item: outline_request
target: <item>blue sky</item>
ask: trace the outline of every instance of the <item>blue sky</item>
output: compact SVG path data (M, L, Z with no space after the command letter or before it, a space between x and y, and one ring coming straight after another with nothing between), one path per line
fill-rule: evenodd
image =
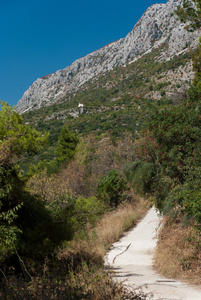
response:
M0 0L0 99L12 105L16 105L18 101L33 82L38 78L68 66L75 60L112 42L127 35L148 7L155 3L165 3L168 1L140 0L104 0L98 1L87 0L83 1L79 0Z

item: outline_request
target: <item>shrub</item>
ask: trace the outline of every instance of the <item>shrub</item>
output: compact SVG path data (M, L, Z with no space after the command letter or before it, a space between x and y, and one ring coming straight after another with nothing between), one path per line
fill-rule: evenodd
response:
M96 223L96 222L103 213L105 207L103 203L95 197L91 196L93 197L91 197L87 199L83 197L78 198L75 203L75 212L77 221L81 227L85 226L88 222L92 225L94 226Z
M106 175L101 178L99 182L97 191L99 199L103 199L104 202L107 203L112 207L117 207L123 199L125 199L124 193L128 188L125 181L122 177L117 171L113 169L114 170L109 171Z
M95 197L91 197L87 199L83 197L76 198L71 196L68 194L64 194L59 196L56 200L51 202L48 207L55 222L59 224L64 224L61 228L66 234L66 239L70 239L74 236L75 232L81 231L86 228L87 224L88 224L94 227L102 214L105 210L105 207L103 203Z
M170 190L169 194L165 200L163 208L162 208L164 213L173 211L176 212L176 216L181 213L189 218L193 218L196 223L200 224L201 222L201 201L200 203L201 195L201 169L200 167L196 167L195 169L189 170L188 175L183 185L177 185L173 188Z
M139 160L133 163L129 163L124 170L127 180L130 182L137 193L142 194L153 192L155 185L156 178L158 171L158 166L154 163L147 163Z

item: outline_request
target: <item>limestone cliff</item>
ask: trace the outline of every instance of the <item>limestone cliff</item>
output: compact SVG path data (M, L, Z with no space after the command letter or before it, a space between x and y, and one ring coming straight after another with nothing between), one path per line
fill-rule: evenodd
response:
M192 48L197 46L199 34L198 31L192 32L185 31L185 25L180 22L174 12L178 5L182 5L182 0L170 0L165 4L155 4L149 7L134 27L132 31L125 37L85 56L77 60L69 66L65 68L42 78L38 78L30 87L19 101L16 107L17 112L22 113L31 110L37 109L43 106L50 105L64 98L67 93L75 91L86 82L100 75L109 71L118 66L125 65L140 58L144 54L156 48L165 43L168 45L161 55L158 59L162 60L166 60L182 52L187 51L190 46Z

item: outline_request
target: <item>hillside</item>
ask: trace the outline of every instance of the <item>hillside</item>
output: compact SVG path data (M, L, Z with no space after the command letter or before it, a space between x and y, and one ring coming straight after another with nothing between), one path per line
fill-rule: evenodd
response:
M149 7L134 27L132 31L125 37L85 56L77 60L71 65L62 70L58 70L56 73L50 74L36 80L24 94L17 104L16 108L17 112L21 113L34 110L57 103L63 102L68 103L77 92L89 83L95 84L103 76L108 76L120 66L129 70L132 62L139 60L146 54L152 52L155 56L154 60L159 62L171 60L176 56L189 51L191 49L197 47L198 39L198 31L193 32L187 32L184 25L174 13L178 5L181 5L182 0L170 0L165 4L156 4ZM158 50L163 46L163 50L158 56Z
M17 106L18 114L11 106L1 101L0 122L0 298L19 299L89 299L94 300L137 299L141 300L150 299L151 295L128 288L112 280L112 272L105 270L103 264L105 256L112 244L120 238L126 230L131 229L153 204L163 216L163 226L160 232L158 246L155 256L157 270L168 276L185 278L197 284L201 284L201 157L200 153L201 135L201 47L197 47L199 33L197 29L191 32L187 31L172 12L181 1L168 0L167 4L161 5L157 4L149 8L126 38L111 44L74 63L77 67L70 82L67 75L72 66L36 81L25 94ZM112 69L102 71L95 77L90 77L90 72L94 67L89 58L95 55L97 63L100 58L97 54L103 53L108 49L112 50L102 57L102 63L96 65L99 71L106 62ZM191 8L190 13L199 16L194 28L201 27L201 1L197 1L197 12ZM126 245L126 250L132 250L132 245ZM130 47L135 40L138 46ZM146 23L150 16L150 24Z
M188 88L193 76L191 60L192 52L187 52L179 55L168 61L159 62L154 59L160 56L166 46L164 44L161 48L145 55L140 59L124 68L119 67L103 76L99 77L95 82L91 81L84 85L72 96L66 101L55 104L51 106L41 108L37 110L31 111L23 115L25 123L40 131L50 131L49 143L46 147L45 152L33 160L34 164L43 159L51 160L54 156L54 150L62 127L65 123L70 130L78 135L84 136L90 133L100 136L106 133L111 135L115 141L125 132L130 131L134 138L138 138L140 130L144 127L148 118L149 114L153 111L180 103L185 96ZM78 106L79 102L84 104L84 113L80 115ZM29 155L27 163L29 163L30 157Z
M155 110L178 104L184 99L193 77L191 57L197 46L199 34L198 30L192 33L185 30L185 26L179 20L175 13L175 9L183 1L174 1L170 0L165 4L157 4L149 7L130 33L125 38L110 44L78 60L68 67L39 79L26 91L16 108L19 113L23 113L25 123L40 131L49 131L49 143L46 147L44 153L32 159L32 163L37 164L41 159L49 161L55 157L54 153L59 134L63 125L67 124L68 128L77 135L83 136L93 132L97 136L107 133L111 135L114 141L127 131L131 132L134 138L139 137L140 130L144 127L150 113ZM28 159L22 160L23 168L30 163L30 155ZM83 114L80 113L79 102L84 105Z

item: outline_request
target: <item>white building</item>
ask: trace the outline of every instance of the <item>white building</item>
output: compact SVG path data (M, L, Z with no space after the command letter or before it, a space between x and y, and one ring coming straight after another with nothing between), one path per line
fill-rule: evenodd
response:
M80 114L83 114L84 110L84 104L79 103L78 106Z

